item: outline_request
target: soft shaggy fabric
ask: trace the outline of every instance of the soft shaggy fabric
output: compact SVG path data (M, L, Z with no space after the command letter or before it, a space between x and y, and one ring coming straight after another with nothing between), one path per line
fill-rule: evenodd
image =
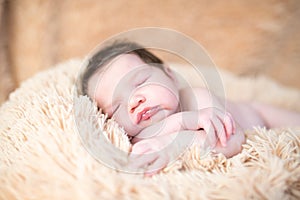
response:
M93 158L82 144L82 139L96 152L111 160L117 165L123 165L127 158L114 154L108 139L116 146L125 151L129 151L130 144L123 130L114 121L107 121L105 115L98 113L97 109L86 97L73 95L74 91L74 84L81 64L81 60L73 60L62 64L50 70L39 74L23 83L20 88L10 95L9 100L0 107L0 199L139 199L300 199L300 128L292 128L268 130L261 128L255 128L247 133L247 141L241 153L228 160L221 155L201 154L196 147L190 149L175 163L160 174L150 177L119 172L110 168ZM263 77L249 78L243 77L238 78L226 72L221 72L226 94L229 99L238 100L256 99L268 103L300 111L300 95L299 91L280 86L268 79ZM79 134L87 130L90 136L80 139ZM191 76L186 68L177 67L184 73Z

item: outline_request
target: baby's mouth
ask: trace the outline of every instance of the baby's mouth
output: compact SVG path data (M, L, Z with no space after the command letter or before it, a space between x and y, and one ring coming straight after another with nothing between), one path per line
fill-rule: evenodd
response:
M160 110L159 106L155 106L153 107L147 107L142 110L143 111L138 112L136 122L138 124L142 121L148 120L149 119L154 115Z

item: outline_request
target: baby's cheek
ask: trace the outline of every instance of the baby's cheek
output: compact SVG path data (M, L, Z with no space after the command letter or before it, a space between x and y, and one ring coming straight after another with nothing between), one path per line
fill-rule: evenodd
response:
M116 122L122 127L123 127L126 132L129 136L134 136L138 134L142 129L140 126L134 125L133 118L132 120L128 114L129 113L121 112L121 111L114 115L113 117Z
M178 95L171 90L167 90L167 88L162 88L160 93L159 93L160 95L158 96L164 104L168 106L170 109L174 109L178 107L179 103Z
M176 90L173 88L168 86L168 84L158 83L148 83L148 84L141 88L139 92L145 96L146 97L146 101L151 105L161 105L169 109L174 109L179 103L178 98L179 100L178 90Z

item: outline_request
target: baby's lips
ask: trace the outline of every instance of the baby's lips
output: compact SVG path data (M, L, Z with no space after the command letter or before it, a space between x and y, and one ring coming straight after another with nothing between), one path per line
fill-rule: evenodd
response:
M141 111L137 112L136 119L136 124L139 124L141 121L150 119L151 117L157 113L160 109L160 107L158 106L151 106L147 107L144 107Z

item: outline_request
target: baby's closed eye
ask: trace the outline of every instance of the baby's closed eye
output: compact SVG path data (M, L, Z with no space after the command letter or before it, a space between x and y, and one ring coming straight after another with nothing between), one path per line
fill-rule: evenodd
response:
M145 77L145 76L141 78L140 78L135 81L135 85L136 87L140 86L146 82L149 78L149 76Z
M132 77L133 79L133 83L135 87L137 87L143 84L144 83L150 78L151 74L150 72L151 68L147 68L146 70L141 70L136 73L134 77Z

